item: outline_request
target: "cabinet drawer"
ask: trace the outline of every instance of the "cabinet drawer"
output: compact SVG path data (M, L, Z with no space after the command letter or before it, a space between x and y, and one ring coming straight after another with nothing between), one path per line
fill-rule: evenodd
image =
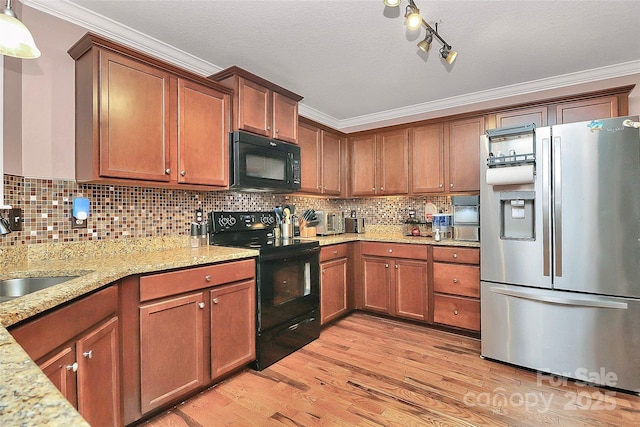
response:
M433 247L433 257L434 261L439 261L456 263L467 264L474 264L479 265L480 261L480 250L476 248L446 247Z
M362 242L361 251L363 255L369 255L385 257L402 258L427 260L427 245L413 244L381 243L375 242Z
M348 244L339 244L337 245L326 246L321 248L320 257L320 262L323 262L329 260L348 257Z
M434 294L434 322L447 325L476 331L480 331L480 302L479 300L462 297L450 296Z
M140 277L140 302L150 300L206 288L222 284L231 283L255 277L255 262L252 258L246 260L212 265L146 276Z
M480 281L479 267L470 265L461 265L441 263L433 263L434 285L434 291L436 292L466 296L478 298L480 297L479 285Z

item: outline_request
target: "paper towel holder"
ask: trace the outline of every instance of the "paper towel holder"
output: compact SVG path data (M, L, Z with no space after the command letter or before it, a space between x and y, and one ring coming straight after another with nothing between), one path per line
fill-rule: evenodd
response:
M87 228L87 223L90 212L90 202L88 198L79 197L73 199L72 216L71 220L72 228L73 229Z

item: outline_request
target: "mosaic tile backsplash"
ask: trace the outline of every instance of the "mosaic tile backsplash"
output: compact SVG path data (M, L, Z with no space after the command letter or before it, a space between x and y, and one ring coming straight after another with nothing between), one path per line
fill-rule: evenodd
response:
M195 210L200 207L205 212L216 210L243 211L257 211L270 210L275 206L286 204L294 205L297 211L331 209L344 211L347 216L353 210L369 224L378 225L400 225L408 216L409 210L415 210L420 216L426 203L434 203L443 213L452 211L449 196L425 197L410 197L402 196L361 199L325 199L317 197L291 196L264 193L206 192L107 185L79 184L72 180L56 180L27 178L11 175L4 175L5 203L23 209L23 229L0 237L0 246L10 246L43 243L57 243L99 240L187 235L195 218ZM72 202L75 197L87 197L90 201L90 214L87 229L71 229Z

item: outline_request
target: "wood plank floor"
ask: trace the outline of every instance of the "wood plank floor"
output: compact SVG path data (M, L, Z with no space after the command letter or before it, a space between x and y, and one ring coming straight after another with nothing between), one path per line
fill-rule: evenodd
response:
M480 340L356 312L324 329L319 339L261 372L246 370L144 424L155 427L204 426L424 426L640 426L640 397L586 385L561 378L553 378L480 358Z

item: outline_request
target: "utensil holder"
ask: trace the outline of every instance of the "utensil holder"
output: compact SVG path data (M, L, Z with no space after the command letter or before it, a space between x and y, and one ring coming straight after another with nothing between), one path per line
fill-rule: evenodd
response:
M281 238L284 239L290 239L294 237L294 226L292 222L288 222L290 223L282 223L281 226Z

